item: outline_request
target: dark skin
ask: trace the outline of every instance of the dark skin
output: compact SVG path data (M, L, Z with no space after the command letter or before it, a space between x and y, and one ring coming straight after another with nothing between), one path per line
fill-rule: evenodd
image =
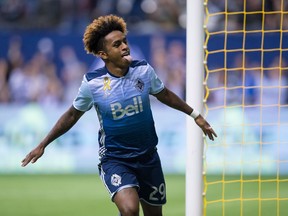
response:
M128 59L124 56L130 55L130 51L127 40L126 36L121 32L119 31L113 31L105 37L103 51L98 51L98 55L105 63L105 65L109 71L111 73L116 76L120 77L124 76L127 72L132 59Z
M109 72L116 76L120 77L125 76L129 68L132 59L130 56L130 51L126 37L121 31L113 31L105 36L103 50L98 52L98 56L104 61ZM49 133L39 144L36 148L31 151L22 161L22 165L23 167L30 163L35 163L44 153L45 148L53 141L71 129L84 113L71 106L59 119ZM118 192L114 197L114 201L122 216L139 216L139 202L140 202L145 216L162 216L162 206L153 206L139 200L138 194L136 188L125 188ZM188 105L188 104L167 88L164 88L163 90L154 96L161 102L175 109L190 115L194 109ZM203 132L210 140L214 140L217 135L207 121L200 115L195 119L195 123L201 128Z

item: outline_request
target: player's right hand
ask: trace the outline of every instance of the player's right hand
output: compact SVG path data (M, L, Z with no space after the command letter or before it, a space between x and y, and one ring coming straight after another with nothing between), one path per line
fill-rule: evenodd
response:
M209 139L213 141L214 141L214 140L217 136L216 132L213 129L207 121L200 115L195 119L196 124L200 127L205 135L206 137L207 135Z
M44 148L42 146L38 146L34 149L28 154L26 156L22 161L22 167L25 167L28 163L32 162L30 163L35 163L44 153Z

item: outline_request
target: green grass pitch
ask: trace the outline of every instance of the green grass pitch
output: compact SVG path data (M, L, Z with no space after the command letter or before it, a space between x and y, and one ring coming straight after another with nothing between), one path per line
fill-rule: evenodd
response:
M109 216L118 216L117 209L111 201L106 190L97 174L93 175L86 175L0 175L0 216L59 216L77 216L81 215L86 216L98 215ZM245 201L242 203L236 199L240 197L240 188L239 184L228 184L225 186L226 190L224 195L226 199L236 200L224 204L220 202L208 205L207 210L207 216L284 216L288 216L288 182L279 185L280 189L278 196L287 200L278 202L274 199L260 201ZM167 191L167 204L163 207L164 216L185 216L185 175L166 175ZM277 188L273 182L261 185L261 193L264 199L277 197ZM241 195L246 198L255 198L259 194L257 190L260 185L253 183L244 185L244 190ZM212 200L217 200L221 199L222 188L221 185L208 186L207 199ZM259 205L262 211L259 214ZM242 213L240 210L242 204Z
M0 216L7 216L80 216L78 215L87 216L98 215L105 216L119 216L115 206L110 200L109 196L98 175L94 175L0 175ZM166 176L167 190L167 203L164 207L164 215L169 216L185 216L185 177L180 175Z
M261 176L261 181L258 181L258 176L242 176L242 181L239 181L241 176L234 176L225 176L225 182L219 181L223 176L208 176L207 179L211 182L217 182L214 184L208 185L207 190L207 201L213 201L218 200L219 202L210 203L207 207L207 216L273 216L288 216L288 185L287 176L281 176L278 183L275 176ZM225 199L225 203L221 201Z

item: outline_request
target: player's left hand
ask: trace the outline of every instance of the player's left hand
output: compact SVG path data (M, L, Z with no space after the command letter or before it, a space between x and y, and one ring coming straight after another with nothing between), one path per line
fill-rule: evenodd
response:
M217 135L213 129L207 121L200 115L195 119L196 124L200 127L205 135L208 136L210 140L214 141L214 138L218 136Z

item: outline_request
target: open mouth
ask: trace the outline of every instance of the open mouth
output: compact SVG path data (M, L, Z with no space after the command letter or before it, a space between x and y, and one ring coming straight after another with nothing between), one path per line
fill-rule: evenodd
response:
M132 61L132 56L131 58L130 52L124 52L126 53L122 54L122 58L123 58L130 62Z
M122 54L122 57L129 56L130 54L130 52L124 52L126 53Z

